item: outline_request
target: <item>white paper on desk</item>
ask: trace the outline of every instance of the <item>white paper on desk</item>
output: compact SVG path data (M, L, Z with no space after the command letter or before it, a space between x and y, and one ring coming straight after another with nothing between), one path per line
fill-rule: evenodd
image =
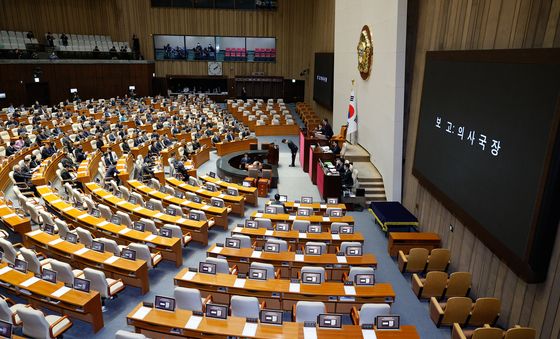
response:
M320 204L320 208L322 209L326 209L327 207L327 205L325 204Z
M256 213L255 216L255 218L260 218L264 215L261 213Z
M117 202L117 205L123 205L127 203L128 202L124 200L120 200L122 201Z
M104 221L101 222L96 225L101 227L106 225L110 223L108 222L104 220Z
M83 213L85 214L82 214L77 217L78 219L82 219L90 215L87 213Z
M185 183L182 183L178 186L180 187L184 187L188 185Z
M260 258L262 253L262 251L253 251L251 255L252 258Z
M13 269L8 266L6 266L1 269L0 270L0 275L2 275L12 270Z
M159 212L154 215L155 218L159 218L164 215L163 213Z
M132 318L142 320L149 314L152 309L152 308L141 306L132 316Z
M112 264L113 263L120 258L114 255L110 257L105 260L104 263L108 264Z
M295 203L292 205L296 208L299 208L300 207L300 203Z
M316 327L303 327L303 331L304 339L317 339L317 332Z
M223 198L227 195L223 194L219 194L218 196L219 198Z
M256 323L245 323L242 334L242 337L254 337L256 333L258 326L258 324Z
M340 239L340 234L331 234L333 240L340 240L341 238Z
M274 230L266 230L265 232L265 236L272 236L274 234L273 231Z
M85 247L82 248L74 252L75 255L82 255L87 252L89 251L89 249Z
M300 292L300 284L298 283L290 283L289 288L289 292L298 293Z
M125 234L131 231L132 230L128 228L124 228L122 229L117 233L121 234Z
M223 248L224 247L220 247L216 246L211 250L211 253L215 253L217 254L221 253L221 252Z
M234 283L234 287L239 288L244 288L246 281L246 279L242 279L236 278L235 282Z
M203 318L204 317L196 316L191 316L185 325L186 330L187 329L191 329L196 330L198 327Z
M330 222L330 217L323 217L323 222Z
M183 223L187 221L187 219L183 218L179 218L177 221L177 223Z
M290 220L292 221L296 219L296 216L290 215L289 217L289 221Z
M138 211L142 210L142 207L140 206L138 206L134 208L133 211L137 212Z
M354 286L344 286L344 290L346 295L356 295L356 291Z
M232 232L235 233L240 233L242 232L242 228L240 227L235 227Z
M340 263L347 263L347 260L345 256L341 256L337 255L336 258L337 258L337 262Z
M207 205L205 205L201 208L204 210L206 210L210 209L211 206Z
M195 192L200 193L204 191L205 190L201 189L199 189Z
M144 241L150 241L154 240L157 236L153 234L148 235L145 239L144 237Z
M307 238L307 233L299 233L299 238L303 239Z
M28 234L26 235L31 237L39 234L43 232L39 229L37 230L26 233Z
M52 200L51 204L55 204L63 201L61 199L57 199L53 201Z
M48 245L53 246L64 241L63 239L59 238L56 239L49 242L48 241Z
M362 329L362 335L364 339L377 339L375 331L372 329Z
M196 272L189 271L183 275L182 279L187 280L191 280L195 277L196 273Z
M12 214L8 214L1 217L7 219L9 218L17 216L17 214L15 213L10 213Z
M40 279L36 277L32 277L21 283L21 286L28 287L40 280Z
M63 212L67 212L73 209L75 207L71 206L69 206L67 207L62 209Z
M304 260L304 255L302 254L295 254L295 256L294 260L298 262L303 262Z
M56 292L51 293L51 295L57 298L59 298L66 293L71 290L71 288L64 286L55 291Z

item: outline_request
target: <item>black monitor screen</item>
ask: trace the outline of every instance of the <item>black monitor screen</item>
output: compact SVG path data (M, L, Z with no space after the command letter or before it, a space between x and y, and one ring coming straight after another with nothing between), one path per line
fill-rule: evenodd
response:
M172 208L167 208L166 211L166 213L172 216L175 216L176 214L176 210Z
M328 198L327 200L327 204L332 205L334 205L338 204L338 198Z
M145 206L147 209L154 210L154 208L155 208L153 203L151 202L147 202Z
M220 208L224 207L224 202L221 200L214 199L211 201L212 205L212 206Z
M76 244L78 239L78 236L76 234L72 233L67 233L66 237L66 241L70 242L74 244Z
M91 249L98 252L104 252L104 243L103 243L96 241L92 241L92 244Z
M222 319L227 319L228 313L228 306L224 305L212 304L207 304L206 307L206 316L208 317Z
M266 208L265 206L265 213L270 214L276 214L276 208L271 206L267 206Z
M333 106L334 62L334 53L315 53L313 87L313 100L331 110Z
M192 201L197 203L201 203L202 201L201 197L197 196L193 196L192 199Z
M308 228L307 232L310 233L321 233L322 229L321 225L309 225Z
M278 243L270 242L266 242L264 246L264 251L267 252L278 253L280 249L280 247Z
M342 315L338 314L320 314L318 317L318 326L324 328L341 328L342 324Z
M227 195L233 196L237 196L238 194L237 190L236 189L228 188L226 191Z
M320 284L321 282L321 275L320 273L310 272L303 272L301 277L302 283L313 284Z
M160 229L160 235L167 238L171 238L172 236L172 230L166 227Z
M215 172L209 172L208 174L211 178L215 178L216 176Z
M55 271L48 269L44 268L41 273L41 278L46 281L53 283L56 283L57 279L56 278L57 275Z
M240 247L240 243L241 243L240 239L232 238L226 238L225 243L225 247L234 248L239 249Z
M246 220L245 223L245 227L248 228L258 228L258 223L254 220Z
M136 204L137 202L137 198L134 196L130 196L128 200L131 204Z
M370 285L374 285L375 283L375 275L373 274L356 274L354 277L354 281L355 285L366 285L364 286Z
M117 225L121 225L121 217L116 215L113 215L110 220L110 222Z
M131 249L125 248L121 250L121 257L125 259L132 260L132 261L136 260L136 251Z
M184 198L184 194L181 192L180 191L176 191L174 195L176 195L174 196L180 199L183 199Z
M427 54L413 168L413 172L420 182L488 246L515 271L530 282L543 281L546 274L559 217L560 183L560 141L557 134L560 114L560 50L502 50L447 52L432 52Z
M321 246L315 245L311 245L307 244L305 247L305 254L308 255L321 255L322 253L322 251Z
M44 227L44 231L49 234L52 235L55 233L55 230L53 225L46 224Z
M212 274L216 274L216 264L213 263L201 262L199 264L199 272L201 273Z
M342 217L343 215L342 209L332 209L334 210L330 210L330 217Z
M143 222L134 222L133 227L133 229L138 231L143 232L145 231L145 223Z
M101 216L99 215L101 215L99 210L97 209L93 209L91 213L91 215L97 218Z
M197 221L201 220L200 219L200 215L196 213L191 212L190 214L189 212L189 219Z
M298 213L297 211L298 216L308 216L310 215L310 211L307 209L298 209Z
M376 326L378 330L398 330L400 327L400 317L398 316L392 316L386 315L388 316L377 316L376 319Z
M276 224L276 231L289 231L289 225L286 223L280 223Z
M313 201L312 197L303 196L302 198L301 196L301 203L306 204L312 204L313 202Z
M353 234L354 232L354 226L350 225L339 226L339 233L342 234Z
M175 309L175 300L176 299L167 297L161 296L155 296L155 302L154 304L155 308L168 311L174 311Z
M73 283L74 289L84 292L88 293L90 290L90 281L86 279L78 278L74 278L74 285Z
M23 260L19 259L15 259L14 268L16 270L25 273L27 272L27 262Z
M227 176L226 177L225 175L224 180L226 183L230 183L232 182L232 178Z
M0 320L0 337L3 338L11 338L12 336L12 324L4 321Z
M283 313L282 311L274 310L270 310L264 309L260 311L260 322L266 324L278 325L282 325L283 319Z
M362 254L362 247L360 246L348 246L346 249L346 253L344 253L348 256L361 256Z
M279 200L281 202L286 202L288 201L287 196L288 195L280 195Z
M248 278L258 280L266 280L267 278L267 271L264 269L254 268L250 268Z

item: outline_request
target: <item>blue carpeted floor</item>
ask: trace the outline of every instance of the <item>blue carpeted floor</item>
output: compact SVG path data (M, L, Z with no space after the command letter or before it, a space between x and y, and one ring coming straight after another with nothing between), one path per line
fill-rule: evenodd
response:
M392 308L392 312L401 316L401 323L416 326L421 337L434 339L451 337L449 328L437 329L428 316L428 301L419 301L410 288L410 276L404 276L398 271L395 259L388 256L387 247L387 238L374 223L373 218L368 210L362 212L348 212L354 217L357 230L365 236L365 251L373 253L377 257L378 263L376 278L377 282L390 282L393 286L397 296ZM138 288L127 287L116 299L107 302L108 311L103 314L105 325L103 329L94 334L90 325L81 321L73 320L74 324L64 335L65 338L113 338L116 331L120 329L134 330L126 324L126 316L137 304L143 301L153 301L155 295L173 295L173 278L181 268L175 268L174 264L164 260L157 268L150 271L150 292L142 296ZM290 200L298 199L304 195L319 200L319 193L317 187L312 184L308 174L303 172L298 161L298 167L289 168L290 154L286 145L280 145L280 159L278 191L282 194L287 194ZM205 258L206 248L198 244L190 244L183 252L184 266L197 266L198 262ZM218 230L211 230L208 243L223 242L229 232ZM215 170L215 163L217 159L215 152L211 152L210 161L206 163L199 169L199 173L206 173ZM280 144L282 137L259 137L259 142L274 142ZM244 218L230 217L230 226L243 222ZM258 208L249 205L244 215L248 216ZM265 198L259 198L259 208L263 209ZM295 136L291 139L297 144L299 139ZM7 293L4 289L0 287L0 292ZM276 194L275 189L270 196ZM25 302L17 297L19 302Z

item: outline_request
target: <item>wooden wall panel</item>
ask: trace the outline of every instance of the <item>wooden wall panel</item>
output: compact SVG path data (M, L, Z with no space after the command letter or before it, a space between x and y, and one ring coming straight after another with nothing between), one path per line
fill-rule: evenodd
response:
M432 50L526 48L560 47L560 0L423 0L418 2L420 10L412 81L411 104L405 158L404 190L403 203L419 217L423 230L438 232L442 237L443 245L450 248L452 253L451 271L469 271L473 273L473 294L478 297L495 296L502 300L502 309L499 325L510 326L517 324L532 326L537 329L541 338L560 338L560 234L557 234L547 280L540 284L528 284L519 278L436 199L423 187L411 173L414 153L423 80L426 51ZM448 230L449 223L455 226L454 233Z

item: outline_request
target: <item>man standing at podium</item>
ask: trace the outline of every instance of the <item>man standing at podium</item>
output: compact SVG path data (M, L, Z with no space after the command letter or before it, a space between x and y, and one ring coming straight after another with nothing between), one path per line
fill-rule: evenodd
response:
M287 144L290 149L291 153L291 157L292 161L291 165L288 166L291 167L295 167L295 163L296 155L298 151L298 147L290 140L283 139L282 142L282 143Z

